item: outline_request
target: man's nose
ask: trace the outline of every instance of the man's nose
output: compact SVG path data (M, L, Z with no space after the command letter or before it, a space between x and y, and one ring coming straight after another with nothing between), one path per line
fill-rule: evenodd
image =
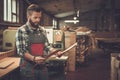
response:
M40 18L37 18L36 21L39 22L40 20Z

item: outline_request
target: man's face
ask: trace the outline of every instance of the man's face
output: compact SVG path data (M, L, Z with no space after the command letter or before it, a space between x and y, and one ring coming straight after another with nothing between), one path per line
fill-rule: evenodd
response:
M40 22L41 16L41 12L34 12L36 11L32 12L32 14L28 16L28 19L30 23L33 28L37 28Z

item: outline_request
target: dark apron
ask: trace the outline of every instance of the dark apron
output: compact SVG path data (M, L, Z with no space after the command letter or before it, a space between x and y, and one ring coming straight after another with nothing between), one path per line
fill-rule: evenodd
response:
M22 77L23 75L25 79L27 76L27 80L30 78L30 80L32 79L33 80L47 80L47 76L48 72L47 74L47 68L43 66L45 65L37 65L36 67L36 64L34 62L23 59L22 62L21 69ZM34 31L33 33L31 32L28 33L28 48L27 46L29 53L30 53L34 56L40 56L44 55L44 46L46 38L44 34L42 32L38 31Z

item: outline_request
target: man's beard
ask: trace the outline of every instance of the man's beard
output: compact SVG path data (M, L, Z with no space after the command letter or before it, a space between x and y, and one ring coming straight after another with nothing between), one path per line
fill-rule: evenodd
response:
M38 28L39 27L39 23L36 23L36 24L33 22L32 21L30 18L29 22L33 28Z

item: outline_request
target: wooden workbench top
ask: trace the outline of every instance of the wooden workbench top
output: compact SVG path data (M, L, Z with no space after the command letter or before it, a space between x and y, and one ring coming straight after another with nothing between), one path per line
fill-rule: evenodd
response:
M107 42L120 42L120 38L96 38L94 39L99 40Z
M16 57L8 57L4 58L0 60L0 66L2 67L7 66L4 68L0 68L0 78L1 78L12 71L19 67L20 58ZM10 65L10 63L11 63L11 64ZM3 64L3 65L2 66L2 64ZM6 64L6 65L5 66L5 64ZM9 65L8 66L8 64L9 64Z

